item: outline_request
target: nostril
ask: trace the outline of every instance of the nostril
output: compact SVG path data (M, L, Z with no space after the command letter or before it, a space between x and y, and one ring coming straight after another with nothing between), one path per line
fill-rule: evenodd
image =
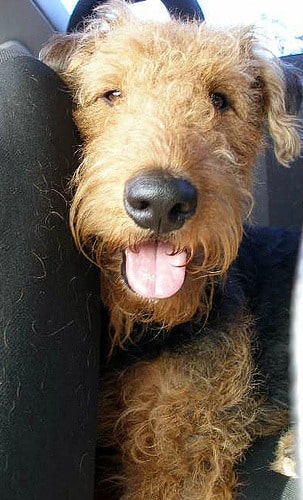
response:
M183 214L184 215L193 213L196 207L196 204L192 204L188 202L184 202L186 203L179 203L175 204L173 208L171 209L170 214L175 215L179 214Z
M145 200L142 200L138 198L134 197L128 197L128 199L127 199L129 204L133 209L141 211L145 210L149 208L149 202Z
M190 218L194 215L196 208L196 201L193 200L192 202L184 202L176 203L171 209L168 215L169 219L174 222L179 221L185 221L185 220Z
M149 203L146 201L141 201L139 204L138 209L143 210L145 210L149 208Z

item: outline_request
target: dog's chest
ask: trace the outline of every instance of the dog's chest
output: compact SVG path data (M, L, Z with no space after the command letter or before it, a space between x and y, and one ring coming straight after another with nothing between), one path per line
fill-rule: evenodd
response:
M216 332L227 330L234 324L237 318L251 315L253 319L252 324L252 341L256 363L265 376L271 399L287 400L288 372L289 317L291 295L299 238L298 232L278 230L245 228L245 232L237 259L231 267L225 282L217 285L214 293L212 309L207 320L203 319L176 326L169 332L156 327L142 327L138 324L137 340L129 342L124 351L116 350L112 363L119 368L131 365L141 360L151 360L156 358L164 351L175 352L187 347L193 342L202 342L207 337L212 337L215 346L217 341Z

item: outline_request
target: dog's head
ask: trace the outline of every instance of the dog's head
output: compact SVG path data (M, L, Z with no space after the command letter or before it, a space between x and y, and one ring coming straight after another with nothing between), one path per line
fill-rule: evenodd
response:
M94 17L82 32L55 38L45 50L42 58L62 76L72 92L75 105L75 119L83 139L83 161L74 178L75 193L71 211L71 225L77 244L96 261L102 272L102 294L104 302L109 306L117 339L128 335L134 322L154 322L168 327L190 319L198 311L205 315L209 306L211 285L215 276L224 275L237 254L242 235L242 224L251 204L251 186L252 168L258 153L263 146L266 129L271 134L278 160L285 165L300 154L300 143L296 119L286 111L284 73L279 62L264 51L250 28L219 30L194 22L171 21L166 23L144 22L136 19L124 4L116 2L97 9Z

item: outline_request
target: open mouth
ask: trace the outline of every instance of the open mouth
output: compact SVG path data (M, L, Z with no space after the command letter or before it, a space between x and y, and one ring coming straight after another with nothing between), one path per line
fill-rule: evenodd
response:
M127 248L124 254L124 261L123 270L124 278L131 290L145 298L154 299L167 298L172 296L178 292L182 287L185 279L188 256L186 251L175 253L173 246L169 243L151 240L143 243L135 249Z

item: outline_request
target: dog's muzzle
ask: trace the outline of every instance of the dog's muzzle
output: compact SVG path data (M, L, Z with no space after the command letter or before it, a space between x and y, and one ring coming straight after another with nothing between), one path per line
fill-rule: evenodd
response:
M156 238L152 239L140 244L134 249L129 248L125 250L124 269L125 279L129 287L135 292L143 297L152 299L167 298L177 293L182 287L185 279L188 256L186 250L175 253L173 246L168 242L161 241L160 235L177 230L182 227L186 220L190 219L195 213L197 205L197 190L190 182L184 179L173 177L162 172L149 172L135 177L128 181L125 186L124 203L126 211L139 227L151 230Z

